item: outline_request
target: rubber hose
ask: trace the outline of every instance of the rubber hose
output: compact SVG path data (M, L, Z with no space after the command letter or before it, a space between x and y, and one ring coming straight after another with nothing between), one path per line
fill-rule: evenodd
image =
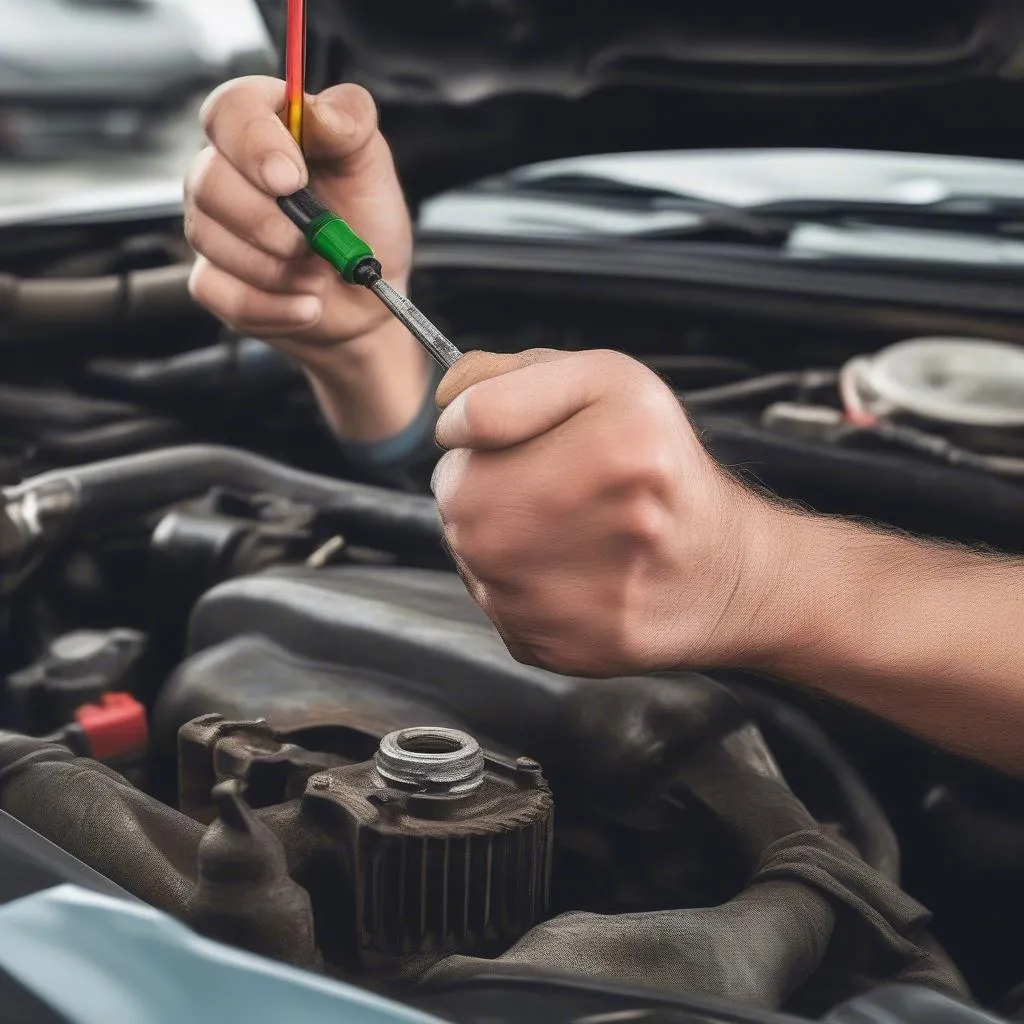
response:
M866 863L898 885L900 874L900 852L897 837L884 811L861 776L824 731L807 715L786 703L749 685L730 679L728 684L749 708L758 723L785 736L802 750L828 780L848 818L845 823L850 829L850 836Z
M190 440L193 436L184 424L172 419L155 417L144 417L109 423L79 431L46 432L37 437L35 441L37 456L48 464L60 465L67 462L78 464L116 457L157 447Z
M0 384L0 422L33 429L83 430L143 415L143 410L136 405L85 396L54 388L40 389Z
M126 274L82 279L22 279L9 275L0 275L0 340L20 342L39 336L119 331L193 312L199 317L199 308L191 300L188 289L191 266L183 263L159 268L134 271Z
M336 513L355 543L373 543L384 539L404 549L439 544L443 532L433 499L339 480L294 469L245 451L213 445L191 445L164 449L51 472L37 476L3 492L8 500L17 500L36 490L67 492L73 507L68 517L61 522L62 531L88 530L135 518L198 495L218 486L248 493L270 493L314 506L323 511Z
M254 392L277 386L293 377L299 377L299 371L282 355L261 341L247 338L231 343L226 343L185 352L168 358L137 360L100 359L89 362L87 369L92 378L128 397L178 397L194 400L198 390L211 391L228 387L236 394L240 387Z

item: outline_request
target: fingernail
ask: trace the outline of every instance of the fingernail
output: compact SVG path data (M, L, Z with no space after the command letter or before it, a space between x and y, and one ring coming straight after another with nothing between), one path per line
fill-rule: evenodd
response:
M292 315L296 321L306 325L318 320L322 313L322 303L320 299L314 296L304 296L294 300L291 309Z
M283 196L290 195L302 188L303 178L303 173L296 163L281 153L273 153L264 160L260 168L260 176L268 190L276 196Z
M321 122L334 134L345 136L349 136L355 133L357 125L354 118L348 113L329 103L317 104L316 110Z

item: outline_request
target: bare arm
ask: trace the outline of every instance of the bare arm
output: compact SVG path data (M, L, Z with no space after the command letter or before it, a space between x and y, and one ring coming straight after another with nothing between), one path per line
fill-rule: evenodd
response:
M1014 776L1024 777L1024 561L965 548L923 542L840 520L787 514L779 521L780 541L789 548L783 575L767 612L778 639L752 660L753 667L861 707L951 751L991 764Z
M798 513L745 488L711 460L672 393L648 369L615 352L534 352L511 357L470 353L451 370L439 389L438 441L450 450L438 465L433 484L449 541L467 585L519 660L568 674L603 677L681 667L748 667L830 695L880 715L929 741L1024 778L1024 561L906 538L847 521Z

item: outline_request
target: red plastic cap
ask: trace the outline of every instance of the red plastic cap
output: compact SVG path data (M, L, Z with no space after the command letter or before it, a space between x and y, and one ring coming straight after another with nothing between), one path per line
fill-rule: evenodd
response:
M76 721L88 740L92 757L97 760L112 760L144 751L148 743L148 729L145 710L142 704L129 694L121 692L104 694L100 704L83 705L75 713Z

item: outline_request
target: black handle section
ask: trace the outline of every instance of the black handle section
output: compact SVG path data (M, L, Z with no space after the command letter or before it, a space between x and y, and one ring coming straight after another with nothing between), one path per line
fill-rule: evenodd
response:
M280 198L277 201L280 208L299 229L304 233L311 223L332 211L308 188L304 188L289 196Z

